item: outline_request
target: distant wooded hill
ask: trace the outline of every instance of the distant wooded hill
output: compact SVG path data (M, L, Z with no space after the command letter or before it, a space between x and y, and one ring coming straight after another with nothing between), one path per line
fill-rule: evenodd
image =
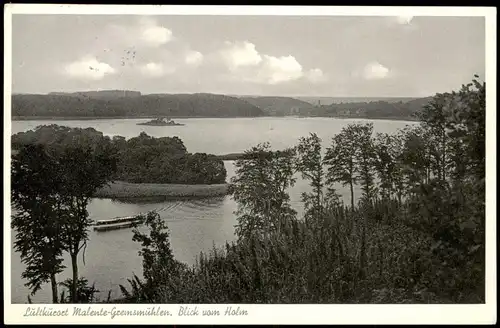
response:
M337 102L321 105L321 102L317 105L301 100L289 97L257 97L245 96L240 98L262 109L266 115L277 116L286 116L291 115L324 117L371 118L414 119L414 114L427 104L431 97L421 98L394 98L383 100L368 100L372 98L354 98L347 102ZM365 101L353 101L357 99L368 99Z
M52 92L48 94L51 95L75 96L88 97L99 99L105 99L125 97L136 97L141 96L141 92L137 91L123 90L101 90L99 91L95 91L75 92L71 93L59 92Z
M433 97L427 97L410 100L406 102L400 101L396 102L380 101L362 102L336 103L328 105L316 106L311 110L301 115L308 116L330 117L365 118L376 118L399 119L411 120L415 119L414 114L422 109Z
M312 104L304 101L293 98L287 97L274 97L270 96L262 97L256 97L246 96L240 98L262 109L266 115L278 116L295 115L306 112L314 107Z
M419 98L417 97L327 97L301 96L293 97L295 98L315 105L326 105L344 103L366 103L380 101L384 101L389 103L406 102Z
M67 117L95 118L104 117L134 117L157 116L182 117L238 117L283 116L296 115L301 116L402 119L413 119L414 113L420 110L431 98L394 98L382 100L368 100L369 98L359 98L367 101L358 101L336 102L328 104L315 104L302 100L289 97L267 96L231 96L205 93L185 94L152 94L142 95L139 91L117 90L106 90L69 93L51 93L46 95L24 94L12 94L12 118L48 117Z
M45 95L25 94L12 94L12 116L29 117L33 116L42 117L126 117L149 116L192 117L248 117L263 116L263 110L243 100L233 97L222 95L198 93L194 94L178 94L144 95L133 91L112 91L80 92L67 94L55 93Z

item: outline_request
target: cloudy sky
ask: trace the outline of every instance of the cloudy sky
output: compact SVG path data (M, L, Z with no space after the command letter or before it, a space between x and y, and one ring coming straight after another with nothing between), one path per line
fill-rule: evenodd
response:
M422 96L457 89L463 83L467 83L476 73L484 78L485 66L485 26L483 17L429 17L265 16L184 16L18 15L12 17L12 92L17 93L45 93L55 91L71 91L113 89L137 90L143 93L186 93L203 92L248 95L321 96L355 97Z

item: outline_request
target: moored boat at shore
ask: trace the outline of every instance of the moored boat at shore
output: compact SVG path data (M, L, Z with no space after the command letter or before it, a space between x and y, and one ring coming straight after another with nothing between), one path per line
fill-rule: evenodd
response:
M93 221L95 222L92 225L95 231L102 231L113 230L132 227L133 225L142 223L142 219L137 216L127 216L125 217L118 217L110 219Z

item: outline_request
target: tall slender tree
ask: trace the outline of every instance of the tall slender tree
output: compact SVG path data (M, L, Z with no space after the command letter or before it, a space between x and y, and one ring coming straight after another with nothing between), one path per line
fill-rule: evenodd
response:
M323 167L321 140L315 133L311 133L308 137L303 137L299 139L299 143L297 147L297 169L302 175L303 179L308 180L312 189L311 193L302 192L302 199L305 205L305 213L306 221L316 218L319 219L322 214L324 205L324 194L323 190L325 181L325 173Z
M395 136L385 133L377 133L377 134L374 140L374 150L376 157L375 165L378 177L380 181L380 193L383 200L391 199L395 189L393 176L395 175L396 166L395 144Z
M60 199L58 195L58 191L61 185L60 176L55 161L47 152L44 146L35 144L22 147L19 153L13 158L11 170L11 197L15 212L12 218L12 226L16 233L14 245L15 250L20 253L21 258L26 267L22 277L28 280L27 285L31 290L32 296L41 288L42 284L49 280L51 284L52 298L53 303L58 303L58 292L56 275L64 270L62 257L63 247L61 238L62 224L61 219L62 215Z
M453 95L446 93L444 94L436 94L427 105L423 106L422 110L417 113L418 117L422 122L421 126L427 133L427 141L432 141L433 145L431 153L435 170L435 174L438 180L442 183L446 182L447 174L447 160L448 144L449 140L447 132L447 119L450 115L451 106Z
M350 190L350 195L351 207L353 210L355 206L354 197L354 186L357 182L356 151L356 145L354 141L355 135L351 125L343 128L339 134L335 135L332 139L330 147L328 147L325 155L324 162L327 167L326 183L331 186L338 182L343 186L349 186Z
M62 170L63 186L61 190L61 194L67 213L64 218L63 229L63 241L65 249L70 254L73 274L72 279L73 284L71 293L73 302L78 302L78 293L77 291L79 278L78 271L78 256L81 250L87 245L88 237L88 232L91 222L88 215L87 206L97 190L108 183L116 170L116 158L111 154L104 151L95 151L89 147L76 145L66 147L60 155L59 164Z
M373 200L376 192L374 180L374 174L376 161L375 160L375 150L372 136L373 134L373 123L368 123L366 124L355 124L351 126L351 129L353 137L353 142L355 146L355 163L358 176L358 181L360 182L362 191L362 199L369 203Z
M295 183L294 172L294 163L295 149L288 149L281 151L272 151L268 142L256 146L245 152L245 159L236 160L236 174L231 180L229 191L233 198L239 204L236 212L238 223L236 227L237 238L258 237L265 237L275 232L279 232L281 227L295 218L296 211L292 209L289 202L290 198L287 189Z
M414 127L409 127L403 131L401 137L403 144L403 149L400 157L400 161L404 178L404 186L405 194L410 195L418 194L420 187L429 182L431 177L432 161L432 153L433 151L429 135L426 130L419 126Z

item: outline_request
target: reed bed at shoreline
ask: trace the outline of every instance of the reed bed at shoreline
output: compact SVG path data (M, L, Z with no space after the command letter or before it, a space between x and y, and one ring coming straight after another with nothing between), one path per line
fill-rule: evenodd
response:
M127 199L149 197L172 197L179 198L202 197L214 197L228 195L228 184L196 185L172 184L135 183L131 183L120 181L116 181L100 189L96 192L95 196L99 198L123 198Z

